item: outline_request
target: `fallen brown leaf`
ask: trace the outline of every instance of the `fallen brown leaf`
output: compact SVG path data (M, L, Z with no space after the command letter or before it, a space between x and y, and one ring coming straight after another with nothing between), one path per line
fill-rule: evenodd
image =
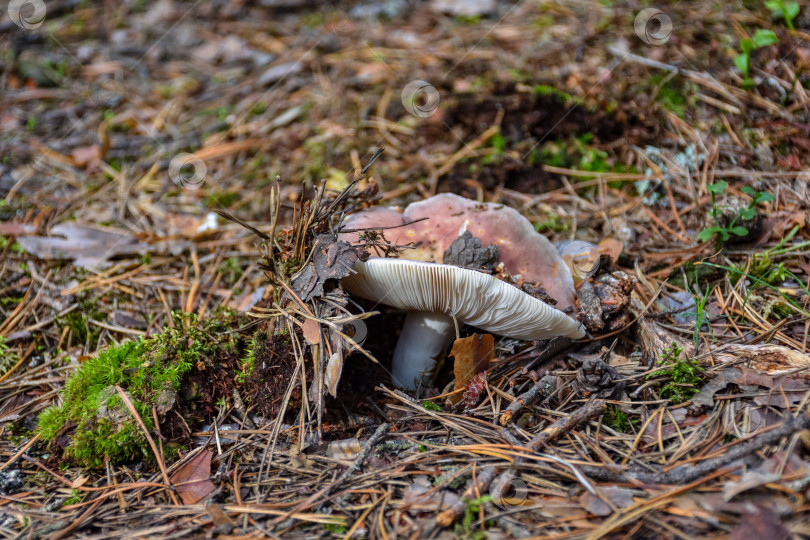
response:
M310 344L315 345L320 344L320 336L319 323L312 319L306 319L302 324L302 328L303 334L305 338Z
M211 461L214 453L208 450L203 450L176 473L172 478L172 483L185 504L196 504L215 490L216 486L209 480L211 468Z
M468 385L475 375L487 369L494 355L494 337L489 334L475 334L469 337L457 339L453 345L450 355L454 357L454 370L455 382L454 391L462 390ZM456 404L462 399L463 395L459 392L450 396L451 403Z

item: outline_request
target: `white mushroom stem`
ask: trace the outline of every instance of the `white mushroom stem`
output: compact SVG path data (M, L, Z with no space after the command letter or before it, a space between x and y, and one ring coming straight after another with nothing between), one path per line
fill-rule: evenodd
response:
M425 382L429 384L431 372L437 361L453 339L455 335L455 325L452 318L444 314L421 311L409 311L406 317L404 325L393 355L392 372L392 380L396 386L409 390L415 390L424 376Z

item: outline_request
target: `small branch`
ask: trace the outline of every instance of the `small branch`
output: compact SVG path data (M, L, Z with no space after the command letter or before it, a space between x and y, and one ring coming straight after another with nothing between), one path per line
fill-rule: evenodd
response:
M507 408L503 413L500 419L501 426L505 426L511 422L514 416L524 408L531 405L540 398L547 398L555 389L554 381L558 378L551 376L544 376L526 392L518 396Z
M720 456L708 459L698 463L681 466L667 473L653 473L637 470L611 470L601 467L583 466L579 468L587 475L602 481L619 482L625 482L630 479L648 484L682 484L692 482L703 476L729 466L734 462L784 438L800 431L810 428L810 414L793 417L769 430L759 434L733 446Z
M360 468L363 462L368 456L373 448L386 434L390 426L387 422L379 425L375 431L371 436L364 444L360 452L351 465L332 485L323 495L326 496L338 487L344 482Z
M162 455L159 451L145 424L140 416L137 412L127 394L119 385L114 385L125 405L136 420L141 428L155 456L165 483L168 488L168 492L175 505L179 505L179 501L175 494L166 470Z
M544 429L531 440L529 444L529 448L537 452L548 443L558 438L565 433L586 422L595 417L602 415L606 409L606 403L602 400L595 400L588 403L573 413L553 423Z
M482 493L486 492L496 475L496 470L494 466L487 466L476 476L475 480L465 491L462 495L461 499L448 509L441 512L436 518L437 525L444 527L448 527L463 515L466 509L466 501L474 500L480 497Z

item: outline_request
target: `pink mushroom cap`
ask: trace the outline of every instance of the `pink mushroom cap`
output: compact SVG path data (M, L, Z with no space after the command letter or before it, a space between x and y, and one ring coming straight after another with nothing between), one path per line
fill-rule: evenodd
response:
M495 203L479 203L448 192L411 204L402 212L389 208L377 207L351 215L344 223L344 229L393 227L424 218L428 218L409 225L382 231L390 243L399 245L412 244L416 248L400 251L400 257L409 260L441 263L445 250L466 230L479 239L483 246L494 244L499 247L499 260L510 275L522 275L526 283L537 284L556 301L558 310L575 305L574 283L569 269L554 246L542 235L536 232L530 222L515 209ZM358 243L360 232L342 234L342 239Z

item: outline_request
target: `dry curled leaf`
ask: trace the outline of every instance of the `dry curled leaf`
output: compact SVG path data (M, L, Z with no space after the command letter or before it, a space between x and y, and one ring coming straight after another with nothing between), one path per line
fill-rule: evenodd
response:
M450 353L454 358L455 391L466 388L475 375L487 369L494 355L494 337L489 334L475 334L469 337L456 339ZM456 404L463 398L462 392L452 394L450 398L451 403Z
M311 261L297 276L292 282L292 288L302 301L307 301L312 298L322 296L325 292L324 288L328 281L332 280L335 285L343 278L354 272L354 265L356 261L366 255L362 247L354 246L345 241L335 240L328 234L322 234L317 239Z

